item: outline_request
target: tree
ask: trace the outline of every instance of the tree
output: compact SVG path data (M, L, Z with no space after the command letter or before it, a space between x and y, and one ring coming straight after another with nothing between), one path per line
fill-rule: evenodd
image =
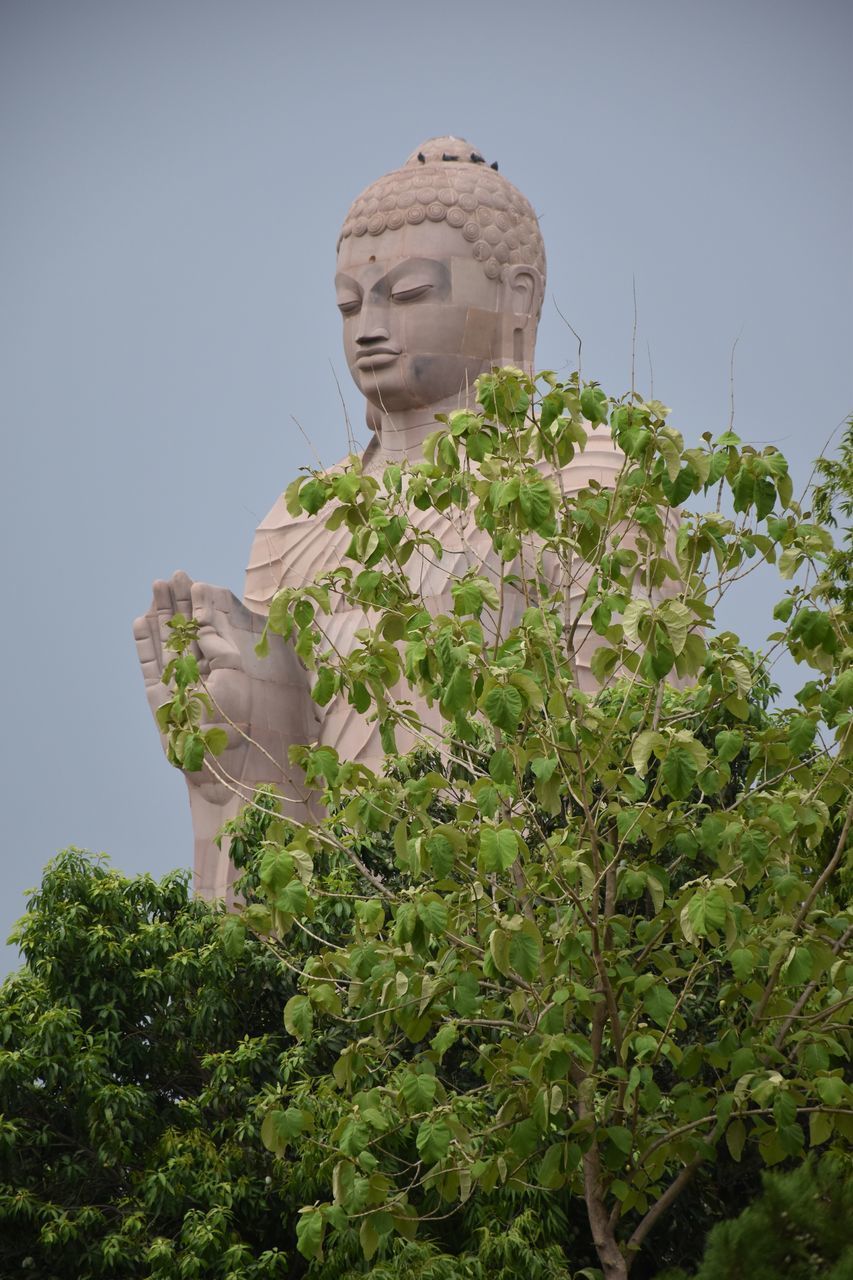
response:
M280 1013L294 986L264 944L249 942L237 967L220 932L221 910L188 897L187 874L127 879L97 859L69 849L51 864L16 933L27 964L0 987L0 1274L62 1280L211 1277L262 1280L293 1275L291 1250L282 1248L282 1221L293 1215L293 1188L285 1190L275 1162L264 1150L257 1135L270 1091L279 1083L278 1058L289 1042ZM316 1194L309 1180L301 1194Z
M625 1280L651 1231L723 1149L736 1161L753 1149L767 1165L799 1160L807 1147L840 1148L853 1130L852 1094L841 1072L848 1048L850 914L842 896L850 829L850 630L825 569L840 562L828 528L795 500L785 458L774 448L751 449L731 429L687 448L659 401L609 400L598 385L502 370L478 380L481 414L458 412L441 421L421 462L366 476L355 457L342 475L308 474L287 489L290 510L316 512L353 533L346 562L316 583L273 599L268 626L296 644L322 705L337 695L378 718L390 764L380 776L322 746L296 753L329 816L301 826L271 822L258 874L263 897L227 926L235 946L246 929L263 935L300 983L283 1016L299 1047L285 1054L281 1100L266 1116L263 1139L274 1152L309 1160L323 1191L305 1205L297 1227L300 1252L313 1260L357 1231L365 1258L393 1259L420 1228L494 1192L565 1191L583 1199L590 1236L605 1280ZM432 507L488 530L503 567L495 578L475 566L453 584L453 614L430 617L405 566L411 556L441 556L442 546L418 525L418 512ZM714 620L722 596L762 564L775 565L787 585L764 655L752 655ZM566 492L560 470L587 441L587 423L609 425L626 458L614 488ZM446 729L430 768L394 756L396 731L425 734L417 713L401 696L406 682L440 711ZM339 596L373 611L356 652L337 655L324 638L324 620ZM161 721L180 760L204 695L184 661L182 683ZM810 671L793 708L770 708L770 662L784 650ZM587 621L596 635L599 694L582 693L575 679L576 645ZM303 940L331 910L342 926L306 956ZM175 652L186 659L193 626L175 619ZM316 1046L339 1046L330 1070ZM566 603L583 567L583 598ZM512 604L520 621L501 628Z
M789 1173L766 1173L764 1191L738 1217L713 1227L703 1262L694 1280L775 1280L782 1275L788 1280L847 1280L853 1273L853 1238L849 1227L853 1216L853 1183L844 1164L825 1158L818 1163L811 1159Z

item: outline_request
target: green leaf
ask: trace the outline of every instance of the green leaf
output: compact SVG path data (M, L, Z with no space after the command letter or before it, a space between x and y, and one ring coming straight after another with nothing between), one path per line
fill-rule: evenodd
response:
M340 1018L342 1008L340 996L332 984L322 982L316 983L312 982L310 990L310 998L312 1005L323 1012Z
M326 706L336 692L337 677L333 669L329 667L322 667L319 672L317 680L312 691L312 698L321 706Z
M617 650L604 646L600 646L595 649L590 659L590 668L594 677L598 684L604 684L614 672L619 662L619 654Z
M315 478L312 478L303 483L299 491L299 499L302 509L310 515L316 514L325 503L327 495L327 488L325 483Z
M788 741L792 754L796 757L803 756L812 747L816 734L816 723L809 717L798 715L791 718L788 728Z
M455 1044L459 1037L459 1032L455 1022L449 1022L442 1025L436 1033L431 1042L431 1046L441 1060L446 1052Z
M681 469L681 456L678 447L672 437L661 435L656 438L656 444L665 462L669 482L675 482ZM670 495L670 502L674 505L678 505L678 499Z
M246 928L239 916L229 915L222 920L220 928L224 949L229 959L237 959L243 951L246 933Z
M816 1041L806 1045L802 1055L803 1066L807 1072L812 1073L824 1072L829 1070L830 1060L826 1045Z
M622 1154L626 1156L630 1154L633 1144L633 1139L631 1131L627 1128L622 1126L609 1126L606 1131L608 1138L617 1148Z
M733 505L736 512L746 512L753 503L755 493L755 477L747 468L742 466L735 476L732 483Z
M478 864L480 871L484 874L504 872L515 862L518 854L518 841L515 832L505 828L498 830L491 828L484 828L480 834Z
M837 1107L841 1105L848 1091L848 1087L840 1076L833 1076L819 1077L815 1082L815 1086L824 1104L829 1107Z
M662 1027L666 1026L676 1006L676 997L662 981L660 981L643 992L643 1004L646 1011L653 1021Z
M581 411L587 419L593 425L606 422L608 417L608 403L606 394L600 387L593 385L588 385L583 388L580 398Z
M743 749L744 743L744 735L739 731L724 730L717 733L715 739L715 750L721 762L729 762L735 759Z
M431 1107L435 1097L437 1088L436 1076L424 1073L418 1074L410 1071L404 1075L401 1082L400 1091L410 1115L422 1113Z
M350 503L360 493L361 477L353 472L345 472L334 477L332 484L332 491L335 497L343 503Z
M252 903L243 911L243 919L248 928L261 935L270 933L273 927L272 912L266 905L259 903Z
M755 1070L757 1063L755 1055L751 1047L743 1046L735 1051L732 1055L729 1067L731 1078L735 1081L746 1074Z
M673 600L667 600L660 606L659 616L665 626L673 653L677 656L684 650L690 628L695 622L694 614L686 605L679 601Z
M688 902L687 910L689 920L695 934L700 937L707 937L710 932L722 929L725 923L727 912L725 900L716 888L711 888L696 891Z
M730 1154L735 1162L740 1162L742 1153L746 1138L746 1132L742 1120L736 1118L731 1121L726 1130L725 1139Z
M662 763L661 772L663 780L670 795L677 800L686 799L694 787L699 771L695 757L687 748L677 743L672 743Z
M196 658L190 654L182 654L176 658L173 665L174 677L177 687L182 690L193 684L197 683L199 679L199 671Z
M416 904L416 912L427 933L440 937L446 930L448 921L448 908L440 898L434 896L418 900Z
M298 878L294 878L275 896L274 903L277 910L292 916L299 917L305 915L308 901L306 888Z
M284 1009L284 1023L286 1030L298 1040L310 1038L313 1026L313 1014L310 1002L306 996L300 995L295 995L288 1000Z
M756 828L748 828L740 834L735 848L743 863L744 867L751 877L757 878L761 874L769 855L769 848L767 835L764 831Z
M444 1158L447 1153L451 1138L451 1131L446 1122L441 1118L425 1121L419 1126L416 1141L417 1149L423 1161L428 1164L432 1164Z
M809 1129L810 1147L816 1147L825 1142L831 1137L833 1130L833 1119L831 1115L818 1111L810 1113L809 1122Z
M279 1156L283 1155L289 1143L306 1128L306 1116L300 1108L290 1107L285 1110L277 1109L268 1113L261 1126L261 1138L266 1148Z
M468 668L460 665L453 670L441 693L441 705L443 710L451 716L467 710L471 701L473 689L471 674Z
M497 971L507 977L510 972L511 966L509 954L509 936L502 928L494 928L489 936L489 955Z
M291 854L279 849L273 848L266 850L262 858L260 868L260 878L262 884L272 899L276 896L284 886L290 882L295 873L295 862Z
M532 760L530 764L531 771L537 779L542 782L546 782L551 779L559 763L557 757L544 757Z
M523 513L530 528L535 530L539 529L548 522L552 514L553 499L551 491L547 483L541 478L522 482L519 492L519 502Z
M540 947L535 938L524 932L516 932L510 937L509 956L512 967L519 975L529 981L533 980L539 972L540 958Z
M640 641L640 622L649 615L652 607L650 601L640 596L631 600L624 611L622 618L623 631L626 638L636 644Z
M813 958L808 948L804 946L796 946L791 948L786 961L781 970L781 978L784 984L790 986L801 986L811 978L813 967Z
M275 593L270 603L267 624L268 629L283 636L286 640L290 636L293 629L294 620L293 616L292 601L293 592L288 588Z
M333 787L337 781L340 773L340 764L337 751L333 747L321 746L312 750L308 757L308 764L306 775L310 782L322 777Z
M481 815L489 819L494 818L500 805L500 796L496 788L488 778L482 777L475 783L471 793Z
M304 480L304 476L297 476L287 487L284 494L285 505L288 512L292 517L297 518L302 514L302 507L298 495L299 490Z
M549 1147L539 1164L536 1176L539 1185L551 1190L556 1189L563 1185L564 1177L562 1170L562 1163L565 1143L558 1142Z
M436 879L444 879L452 873L455 857L453 846L445 835L438 833L429 837L426 842L426 849L430 862L431 869Z
M357 900L354 904L354 914L359 926L360 932L369 937L376 937L382 930L385 924L385 907L380 899L368 899L366 900Z
M729 957L729 961L736 976L739 981L747 981L751 975L754 969L754 958L750 950L743 948L739 948L732 951Z
M780 1162L786 1158L786 1152L779 1135L776 1131L771 1130L762 1134L758 1144L760 1154L765 1163L771 1166Z
M522 716L524 709L524 700L518 689L511 685L494 685L484 697L481 704L486 715L493 724L509 733L514 732Z
M389 464L385 469L383 473L383 482L384 486L388 492L400 493L402 489L402 476L401 467L397 464Z
M359 1231L359 1241L365 1258L368 1262L374 1256L378 1248L379 1242L379 1236L370 1216L362 1219Z
M319 1209L311 1208L300 1211L296 1226L297 1249L305 1258L322 1260L323 1255L322 1248L325 1225L323 1216Z
M206 750L216 757L220 756L226 748L228 743L228 737L227 733L223 728L215 727L204 731L203 736Z
M484 601L482 588L476 583L469 580L465 580L451 585L451 593L454 603L454 612L459 615L465 615L469 614L477 616L481 613Z
M514 763L512 754L507 748L500 748L491 755L488 767L488 771L492 779L497 783L503 785L510 785L515 779Z
M652 751L662 747L666 741L661 733L651 730L646 730L638 735L634 741L631 750L631 759L634 769L640 777L645 777L648 768L648 764Z
M198 733L188 734L184 744L181 763L185 772L198 772L203 766L205 751L205 744L203 736Z

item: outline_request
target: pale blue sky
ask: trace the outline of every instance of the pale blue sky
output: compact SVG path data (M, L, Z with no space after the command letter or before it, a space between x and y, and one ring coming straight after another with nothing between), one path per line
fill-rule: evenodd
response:
M136 664L129 622L148 605L151 580L183 567L194 577L239 589L255 524L310 453L292 418L298 419L326 462L346 453L346 434L330 361L341 379L354 422L362 417L342 359L332 284L335 237L352 197L432 134L462 133L528 195L540 215L550 265L538 363L569 370L575 350L554 301L584 338L584 371L620 393L630 382L633 277L639 300L638 372L647 384L649 346L657 394L674 407L674 420L691 438L728 420L730 350L736 337L736 425L745 437L777 443L793 457L798 478L853 404L851 213L853 8L840 0L681 0L380 3L188 0L5 0L0 7L0 419L3 427L4 671L4 827L0 931L4 937L47 858L69 843L109 852L122 870L159 872L188 862L192 848L182 780L162 760ZM735 604L730 621L758 640L767 600L750 593Z

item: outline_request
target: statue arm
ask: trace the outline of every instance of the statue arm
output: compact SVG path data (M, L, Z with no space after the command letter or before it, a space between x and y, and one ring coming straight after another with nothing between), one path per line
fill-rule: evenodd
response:
M149 702L153 713L171 696L161 677L170 655L165 647L169 619L178 611L200 623L195 654L203 684L214 706L204 725L224 728L229 745L218 759L206 760L202 770L185 774L193 822L196 889L205 897L226 896L233 873L225 850L215 846L216 833L262 783L273 783L282 794L284 813L300 820L308 814L299 771L290 767L287 754L291 745L317 740L318 723L306 673L289 643L270 635L269 655L261 660L254 650L264 626L264 616L247 608L227 589L191 582L185 573L176 573L169 582L156 582L151 608L133 626Z

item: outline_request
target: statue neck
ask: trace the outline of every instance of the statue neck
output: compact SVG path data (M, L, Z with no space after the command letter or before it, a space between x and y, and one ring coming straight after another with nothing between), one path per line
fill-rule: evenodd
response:
M406 411L380 414L377 432L377 440L382 458L386 462L399 462L406 460L417 462L421 460L424 441L432 433L441 427L434 416L438 413L450 413L464 406L457 396L447 401Z
M376 438L379 449L379 456L384 463L407 461L414 463L421 460L424 441L443 424L436 422L436 413L450 414L462 408L478 411L473 386L468 396L456 395L431 405L394 413L376 412ZM507 358L494 363L499 364L520 363ZM527 360L520 366L531 372L531 366Z

